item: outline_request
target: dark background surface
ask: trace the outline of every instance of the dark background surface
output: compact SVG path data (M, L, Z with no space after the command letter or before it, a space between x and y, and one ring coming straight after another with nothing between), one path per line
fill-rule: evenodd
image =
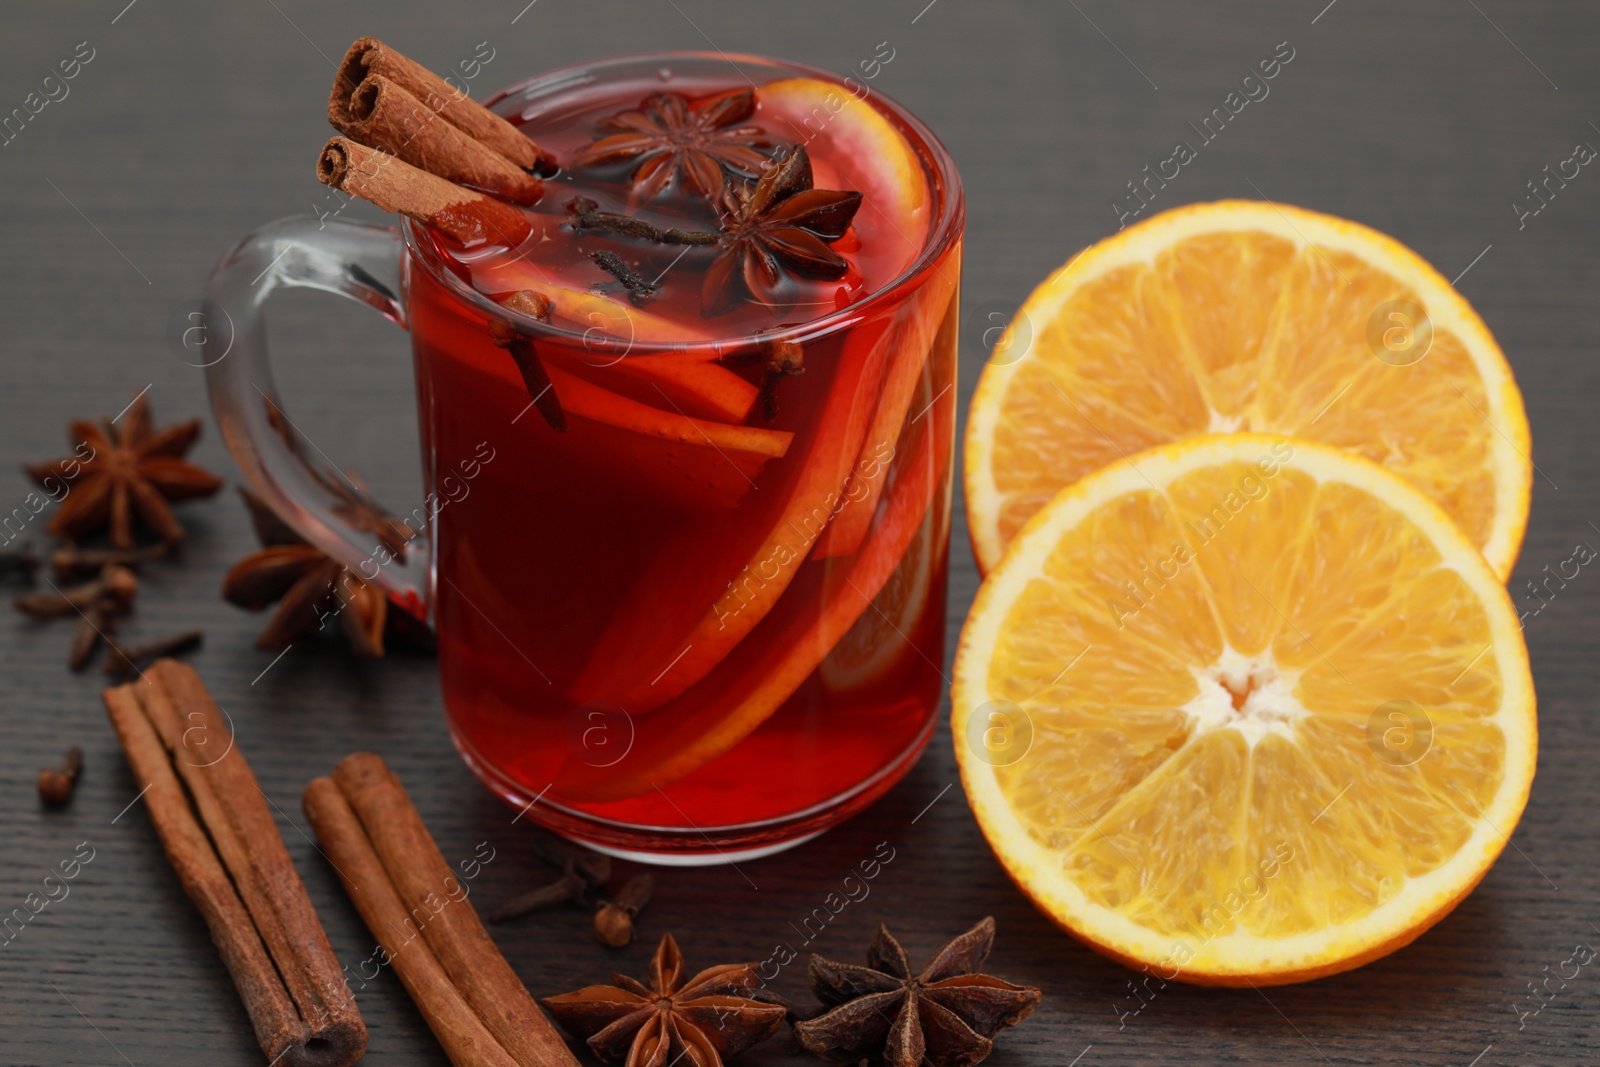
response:
M488 41L496 56L473 88L480 93L564 62L660 48L767 52L848 73L886 41L896 57L873 83L926 120L954 152L969 194L961 389L966 400L984 358L976 326L989 311L1010 311L1047 272L1117 225L1110 204L1284 40L1296 51L1265 99L1249 106L1154 205L1261 195L1357 219L1400 238L1460 284L1502 342L1526 397L1538 467L1529 535L1511 587L1521 609L1535 607L1526 580L1600 539L1600 490L1592 414L1600 389L1592 261L1600 226L1600 175L1587 168L1521 229L1511 203L1581 140L1600 145L1600 9L1578 2L1307 0L1276 4L979 3L963 0L757 5L727 0L412 2L100 0L74 4L8 4L0 18L0 113L8 112L85 39L96 57L0 156L6 254L0 257L0 514L29 491L15 464L61 454L67 418L117 413L145 385L163 421L206 410L201 375L175 359L165 338L169 317L187 308L213 262L244 232L322 200L312 173L332 64L352 38L373 33L441 71ZM1600 1061L1600 975L1586 968L1534 1017L1527 989L1600 934L1594 708L1599 580L1585 571L1527 623L1544 735L1531 803L1506 852L1475 894L1415 945L1348 975L1264 992L1169 988L1120 1028L1130 975L1057 931L1011 887L980 838L956 782L947 726L909 777L871 811L805 847L750 865L665 873L637 944L614 954L591 942L576 912L536 917L496 931L499 944L536 995L644 969L656 935L676 931L692 966L764 957L883 840L896 852L867 899L837 916L811 947L836 958L858 959L879 919L888 919L918 960L984 913L997 915L1001 935L989 970L1045 990L1037 1015L1000 1040L993 1064L1252 1063L1594 1064ZM68 625L40 626L18 617L0 627L0 912L9 912L84 840L95 852L66 899L48 906L0 955L0 1064L258 1064L263 1060L227 975L162 855L142 805L117 818L138 792L99 706L99 673L67 673ZM297 801L306 782L357 747L379 750L402 777L449 858L464 858L485 838L499 851L475 885L481 902L505 899L544 873L528 857L524 832L452 754L429 658L355 662L333 647L296 649L253 684L272 658L250 647L261 621L218 600L220 576L255 543L232 493L180 510L191 535L180 562L153 566L125 634L132 641L200 624L208 641L194 661L230 713L342 962L364 959L372 941L307 837ZM292 293L273 305L273 338L289 413L337 464L359 468L382 500L408 512L420 494L409 354L405 336L347 303ZM391 973L360 995L375 1064L443 1064L444 1058ZM40 811L33 776L72 742L87 750L87 769L69 811ZM951 643L977 583L958 518L952 573ZM221 444L210 430L194 457L233 477ZM740 1062L791 1062L782 1038ZM780 991L806 998L799 962L779 979Z

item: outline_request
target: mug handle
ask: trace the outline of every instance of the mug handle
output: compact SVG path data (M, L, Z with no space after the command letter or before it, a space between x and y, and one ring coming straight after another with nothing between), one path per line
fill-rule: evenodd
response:
M394 518L302 435L283 410L270 372L263 312L268 298L276 289L302 287L336 293L369 306L404 329L407 325L401 269L404 246L399 229L303 216L277 221L246 237L217 264L206 284L197 329L214 416L227 446L251 490L305 540L380 589L420 619L428 615L430 558L426 513L417 513L418 530Z

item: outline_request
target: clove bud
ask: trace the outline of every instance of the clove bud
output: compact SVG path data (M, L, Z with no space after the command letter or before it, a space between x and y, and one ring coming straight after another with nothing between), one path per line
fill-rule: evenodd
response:
M499 303L510 310L527 315L542 323L550 323L554 309L554 302L547 296L532 289L523 289L499 298ZM496 320L489 326L498 343L504 340L504 334L496 328L508 325Z
M643 305L652 299L658 288L657 284L647 281L620 257L612 252L604 250L590 252L590 258L602 269L613 276L628 291L630 301L636 305Z
M50 556L51 566L57 577L64 581L73 581L99 574L107 566L116 565L129 567L165 556L170 548L165 543L133 548L82 548L70 542L55 549Z
M53 619L77 614L78 620L69 652L69 665L75 671L82 670L101 641L109 643L114 629L114 616L127 611L139 589L138 579L127 566L115 563L106 564L97 579L64 590L56 589L48 593L35 593L16 599L13 604L17 610L39 619Z
M541 835L533 840L532 847L535 856L562 870L561 876L553 882L530 891L512 899L485 916L490 923L498 923L534 911L569 903L587 906L611 875L610 857L586 850L574 850L552 838Z
M755 405L767 422L773 421L777 417L776 388L784 377L796 376L804 373L804 350L796 341L778 340L767 343L764 376Z
M557 432L565 432L566 419L546 370L531 340L520 333L512 323L492 318L488 327L493 343L510 354L519 371L530 399L550 427ZM499 299L503 306L546 323L550 321L554 305L549 298L533 290L520 290Z
M664 244L715 245L723 238L718 231L699 231L657 227L635 216L600 211L598 202L584 197L575 197L566 204L569 215L569 223L575 231L611 234Z
M123 610L131 603L138 590L138 579L128 567L120 564L110 564L105 567L99 578L64 590L31 594L18 598L13 602L16 610L39 619L54 619L82 611L101 603L113 611Z
M645 872L627 880L612 900L602 900L596 910L594 918L595 933L602 943L614 948L620 948L630 943L635 938L634 918L646 905L653 893L654 884L652 876Z
M183 653L199 647L203 640L203 632L199 630L189 630L134 646L120 646L110 641L111 653L103 668L106 672L123 678L138 673L140 663Z
M93 603L82 609L82 613L75 627L73 638L69 650L69 667L76 672L84 669L95 651L102 642L110 644L115 630L115 621L111 611L104 603Z
M69 802L83 763L83 752L78 746L72 746L66 751L61 766L41 768L37 781L37 788L41 801L48 805L61 806Z

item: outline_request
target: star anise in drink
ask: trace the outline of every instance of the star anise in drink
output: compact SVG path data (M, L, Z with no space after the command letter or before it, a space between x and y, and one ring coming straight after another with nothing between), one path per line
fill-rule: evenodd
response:
M53 496L64 488L57 513L46 528L52 534L75 541L108 526L112 544L125 549L136 544L136 521L169 545L182 540L186 533L173 514L169 503L213 495L223 483L221 478L183 459L200 434L199 418L160 430L155 429L147 396L141 393L113 426L112 421L75 420L69 424L69 437L77 452L73 456L24 468L31 478Z
M723 188L725 171L736 176L757 176L768 161L762 150L774 144L757 125L734 125L750 117L755 107L754 93L748 90L692 103L679 93L663 92L646 97L639 109L621 112L601 120L597 132L604 134L568 162L574 168L638 160L630 176L634 202L647 202L679 177L703 197L714 198Z
M707 270L702 287L702 311L710 316L734 308L743 296L780 308L790 303L781 289L787 272L813 278L832 279L841 277L849 268L848 260L828 246L844 236L862 200L860 192L814 189L810 160L803 146L796 145L775 160L756 182L729 182L720 197L722 250Z
M259 649L281 650L331 625L338 627L353 651L362 656L376 658L384 655L386 638L419 647L430 647L433 638L427 627L403 608L391 606L384 591L309 544L277 516L261 500L241 487L240 492L250 509L263 548L236 563L223 580L222 595L233 604L257 612L276 602L278 606L255 643ZM376 533L382 541L389 536L393 518L381 515L361 516L353 513L344 515L356 528Z
M834 1063L855 1063L867 1058L893 1067L970 1067L989 1056L994 1035L1026 1018L1040 1001L1041 992L978 972L993 945L995 926L992 917L988 917L944 947L920 973L913 974L906 952L882 924L867 953L867 967L838 963L813 955L809 972L816 995L830 1011L795 1025L796 1036L803 1048Z
M608 1061L625 1063L625 1067L662 1067L681 1062L687 1067L721 1067L724 1057L732 1057L772 1035L783 1022L787 1010L782 1004L753 998L760 994L755 963L711 967L685 980L683 958L671 934L664 936L653 958L649 985L621 975L613 975L613 985L593 985L568 994L541 999L541 1004L566 1031L585 1040L595 1054Z

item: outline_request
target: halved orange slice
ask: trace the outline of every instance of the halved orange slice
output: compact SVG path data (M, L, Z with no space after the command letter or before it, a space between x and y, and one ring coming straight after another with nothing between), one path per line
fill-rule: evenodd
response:
M981 828L1010 875L1048 916L1098 951L1164 978L1223 985L1285 983L1343 971L1404 946L1444 916L1482 879L1515 828L1529 793L1536 756L1535 695L1518 618L1498 577L1451 518L1410 484L1359 456L1310 441L1241 434L1190 439L1123 459L1079 481L1035 514L982 585L963 632L954 667L953 728L962 780Z
M1425 261L1395 241L1356 223L1269 202L1228 201L1168 211L1107 238L1076 257L1032 293L997 347L980 380L970 412L965 474L969 524L980 569L990 569L1027 519L1064 486L1127 454L1200 434L1243 430L1296 435L1351 450L1406 478L1453 517L1503 580L1510 574L1526 527L1532 474L1528 426L1521 398L1500 348L1471 306Z

